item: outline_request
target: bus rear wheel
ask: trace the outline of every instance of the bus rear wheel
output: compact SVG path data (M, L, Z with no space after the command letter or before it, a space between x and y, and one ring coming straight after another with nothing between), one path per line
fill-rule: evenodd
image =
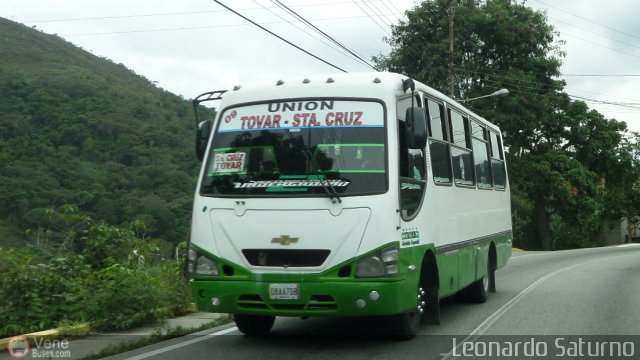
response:
M236 325L241 332L248 336L260 336L268 334L271 329L273 325L275 320L275 316L244 315L238 314L234 315Z
M489 294L491 286L490 282L491 280L491 275L493 271L491 261L487 261L487 274L480 279L471 284L466 290L469 300L475 303L483 303L487 301Z

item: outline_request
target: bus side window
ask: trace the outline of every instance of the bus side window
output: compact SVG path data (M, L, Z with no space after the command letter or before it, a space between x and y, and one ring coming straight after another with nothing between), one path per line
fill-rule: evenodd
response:
M406 140L406 123L404 118L406 111L411 105L411 97L398 100L397 108L398 124L399 146L400 207L401 211L401 215L405 220L413 218L417 213L421 205L425 187L425 164L424 149L409 149ZM416 107L420 107L420 100L417 96L412 104Z
M475 186L474 163L473 159L469 125L469 119L463 116L454 110L449 110L451 144L451 152L455 185Z
M471 127L473 150L473 155L475 166L476 180L479 188L490 188L493 186L492 182L491 167L488 156L489 146L487 131L484 126L481 125L475 121L471 121Z
M431 170L435 184L451 184L452 180L451 171L451 160L449 146L446 134L446 126L444 112L444 106L431 100L427 99L428 122L429 136L429 149L431 164Z
M490 134L489 141L490 139L491 157L491 170L493 178L493 182L496 189L506 189L506 173L504 163L504 157L502 149L502 145L500 136L496 133L490 130Z
M406 140L406 123L404 118L407 108L411 107L411 98L406 98L398 101L397 109L399 140L400 144L399 148L400 152L399 159L400 165L399 172L401 177L417 179L425 179L424 152L422 149L409 149ZM417 96L412 104L416 107L421 107L420 99Z

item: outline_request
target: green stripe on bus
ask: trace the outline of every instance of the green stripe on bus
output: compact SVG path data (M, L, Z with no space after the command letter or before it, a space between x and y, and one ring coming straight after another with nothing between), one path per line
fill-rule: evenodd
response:
M266 188L265 192L303 192L309 190L306 188L290 188L278 186L273 186L275 187L270 187Z
M328 170L326 171L322 171L322 173L385 173L385 170Z
M362 144L319 144L316 146L321 147L332 147L330 146L339 147L357 147L355 146L362 147L382 147L385 145L382 143L364 143Z

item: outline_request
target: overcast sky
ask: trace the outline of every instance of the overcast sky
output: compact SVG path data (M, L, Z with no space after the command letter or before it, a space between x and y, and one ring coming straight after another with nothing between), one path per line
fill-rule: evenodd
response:
M226 89L258 79L273 79L287 76L331 72L335 69L295 49L247 22L210 0L56 0L2 0L0 16L58 35L92 53L121 63L165 89L190 99L205 91ZM567 83L565 91L572 95L619 105L603 104L589 100L588 104L610 118L626 121L630 129L640 132L640 21L636 20L640 12L640 0L527 0L527 5L538 10L546 10L550 22L560 33L567 55L561 70ZM312 23L368 60L373 55L387 53L389 49L382 39L390 33L389 24L397 22L404 11L414 6L414 0L279 0ZM370 70L367 66L340 51L307 28L280 9L271 0L221 0L225 4L280 35L349 72Z

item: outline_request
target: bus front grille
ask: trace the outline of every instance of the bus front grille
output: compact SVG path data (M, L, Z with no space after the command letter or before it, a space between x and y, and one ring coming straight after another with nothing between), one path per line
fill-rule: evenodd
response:
M321 249L247 249L241 251L249 263L254 266L281 267L316 267L322 265L329 255L331 250Z
M332 296L315 294L310 296L310 300L305 303L277 303L265 302L261 296L256 294L244 294L239 296L237 304L240 308L249 309L268 309L278 311L278 310L309 311L336 311L338 307L336 301Z
M238 306L251 309L267 309L267 306L259 295L255 294L243 294L238 299Z

